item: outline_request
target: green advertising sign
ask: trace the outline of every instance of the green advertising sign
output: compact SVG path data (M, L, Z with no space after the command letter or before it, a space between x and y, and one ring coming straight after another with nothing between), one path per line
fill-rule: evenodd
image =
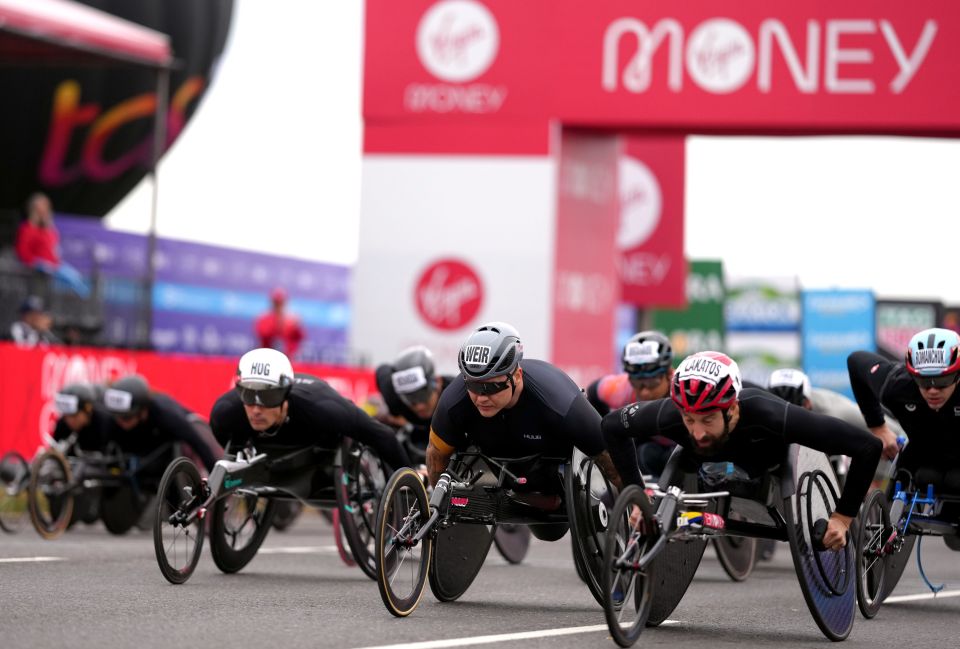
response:
M675 356L674 365L678 364L683 358L698 351L724 349L724 307L725 291L721 261L691 261L688 265L686 288L688 307L681 309L652 309L650 315L651 327L664 333L670 337Z

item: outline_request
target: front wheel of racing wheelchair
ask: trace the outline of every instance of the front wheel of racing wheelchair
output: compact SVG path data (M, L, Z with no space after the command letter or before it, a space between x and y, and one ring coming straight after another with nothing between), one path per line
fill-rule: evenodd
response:
M202 508L206 490L196 466L187 458L181 457L174 460L167 468L161 480L157 498L153 530L155 554L163 576L172 584L183 584L192 574L200 558L205 533L204 520L206 511Z
M38 534L45 539L54 539L60 536L67 528L71 520L74 504L72 471L69 462L59 451L48 449L38 454L31 464L28 488L28 506L31 520Z

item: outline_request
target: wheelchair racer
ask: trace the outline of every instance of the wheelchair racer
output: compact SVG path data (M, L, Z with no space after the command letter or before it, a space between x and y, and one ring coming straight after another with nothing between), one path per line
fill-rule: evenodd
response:
M455 452L474 446L488 456L500 458L521 458L537 454L547 457L570 457L574 446L591 458L615 487L621 487L621 481L600 436L600 417L574 382L558 368L543 361L523 358L523 346L516 328L503 322L490 322L472 332L459 350L458 363L461 373L442 394L432 420L426 459L429 481L434 486ZM548 511L560 508L563 489L556 466L538 465L522 487L516 486L518 500ZM531 524L531 533L544 540L557 540L565 534L568 524Z
M374 449L382 461L393 470L409 465L409 457L390 428L374 419L319 378L306 374L295 374L288 358L282 352L267 348L258 348L244 354L238 363L236 387L218 398L212 408L210 423L216 438L227 440L227 457L233 457L249 444L286 452L302 448L317 447L336 449L344 437L349 437Z
M795 443L832 455L849 455L852 459L849 474L835 511L829 519L823 543L826 548L839 549L846 545L846 533L866 494L883 445L866 431L829 416L817 414L785 402L760 389L743 387L738 364L720 352L700 352L683 359L673 377L670 398L631 405L605 415L602 425L605 440L626 484L644 485L636 464L635 437L648 438L657 434L664 435L690 451L694 464L728 461L745 471L753 479L782 464L788 444Z
M55 442L66 442L74 435L73 447L84 452L105 452L108 440L108 428L110 416L99 399L95 387L85 383L74 383L63 386L54 396L54 407L58 416L52 436ZM73 449L67 449L69 455Z
M586 390L587 398L601 416L631 403L663 398L669 395L671 381L674 371L672 364L674 355L669 339L659 331L644 331L633 335L625 344L621 356L623 373L602 376L588 385ZM638 444L638 455L641 472L653 476L659 476L675 444L672 440L658 436Z
M915 334L909 342L903 362L894 363L872 352L856 351L849 355L847 362L851 385L856 399L868 427L882 441L884 457L892 460L897 457L899 448L894 430L884 421L882 408L886 407L897 420L910 439L899 460L898 470L909 471L917 489L932 484L936 492L960 494L960 398L957 391L957 382L960 375L960 336L954 331L931 327Z

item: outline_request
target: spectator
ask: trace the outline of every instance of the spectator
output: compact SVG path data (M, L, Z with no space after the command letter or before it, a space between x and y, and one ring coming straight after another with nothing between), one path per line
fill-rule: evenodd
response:
M10 331L13 341L18 345L25 347L44 346L50 344L57 344L61 341L51 332L52 318L45 310L42 299L37 296L28 296L21 305L19 311L20 319L12 324Z
M287 295L284 289L277 287L271 293L272 308L257 318L255 325L255 330L260 342L260 346L264 348L272 348L283 352L289 357L294 357L304 337L304 332L298 318L286 310Z
M51 276L67 285L77 295L86 298L90 296L90 289L81 274L70 265L60 259L59 232L54 224L52 208L49 198L41 193L33 193L26 203L27 216L18 229L15 244L16 252L21 262L26 266Z

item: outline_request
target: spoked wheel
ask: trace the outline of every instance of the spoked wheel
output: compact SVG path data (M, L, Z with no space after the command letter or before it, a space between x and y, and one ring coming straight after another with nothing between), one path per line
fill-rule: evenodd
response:
M61 535L66 529L71 519L73 508L73 496L71 492L72 475L68 462L59 452L47 450L36 456L31 467L28 494L30 516L36 530L44 539L54 539Z
M383 464L374 452L363 445L347 439L342 446L340 466L335 469L336 496L340 513L339 521L348 542L352 556L363 572L372 579L377 579L375 552L375 520L379 498L387 478Z
M198 469L188 458L180 457L173 461L167 468L160 482L153 530L155 554L162 574L170 583L183 584L192 574L200 558L204 535L204 521L198 514L204 499L204 489Z
M375 554L378 586L382 599L388 610L397 617L404 617L413 612L419 603L424 591L432 553L432 540L429 533L415 543L412 538L426 525L430 514L426 490L419 475L411 469L406 468L396 471L386 485L377 511L375 540L376 550Z
M862 615L868 619L875 617L886 595L885 584L887 561L884 551L887 542L893 531L890 521L889 508L885 495L880 490L875 490L868 497L861 511L861 523L857 541L857 602Z
M238 490L216 501L213 508L210 526L210 541L211 555L218 568L225 573L235 573L243 568L253 559L271 528L276 503L267 498L259 497L254 492Z
M343 531L343 527L340 523L340 510L335 508L332 512L332 519L333 533L338 553L341 559L347 566L352 567L357 566L350 549L349 544Z
M615 642L623 647L632 646L640 636L647 621L652 601L652 578L653 562L649 561L641 568L640 561L652 547L654 539L643 531L643 525L639 530L630 523L630 515L635 506L639 508L645 521L653 521L652 507L642 489L635 485L629 485L617 500L610 517L610 527L606 535L603 559L603 605L608 628Z
M30 475L29 465L20 453L12 451L5 454L0 462L0 529L13 534L19 530L27 514L28 506L28 486Z
M588 458L575 448L572 461L565 476L565 487L572 542L575 555L575 562L579 558L584 580L597 601L602 604L604 596L601 582L602 556L609 519L609 510L613 503L615 496L612 486L608 484L600 469Z

